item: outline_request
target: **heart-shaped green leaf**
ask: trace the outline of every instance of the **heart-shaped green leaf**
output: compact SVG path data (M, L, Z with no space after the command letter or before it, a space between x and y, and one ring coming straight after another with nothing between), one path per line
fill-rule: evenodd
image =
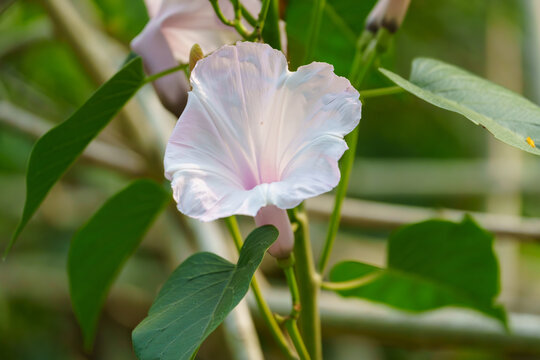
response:
M109 289L124 263L137 247L151 224L167 202L170 196L162 187L150 180L137 180L108 200L96 213L74 236L71 245L68 258L68 272L71 298L75 314L83 331L85 345L88 349L92 343L100 311Z
M26 200L21 220L6 250L7 254L21 232L53 186L82 153L87 146L111 120L142 85L145 77L140 56L128 61L124 67L105 83L72 115L65 121L44 134L36 143L33 148L30 156L26 178Z
M519 95L511 91L472 74L455 66L434 59L420 58L413 61L410 79L407 80L392 72L384 69L379 69L382 73L399 86L420 98L434 105L463 115L476 124L482 126L492 133L496 138L508 144L533 154L540 155L540 149L535 145L540 144L540 107Z
M260 264L266 251L279 235L275 227L268 225L256 229L248 236L241 250L238 263L233 264L215 254L204 252L192 255L177 268L166 282L152 306L147 317L137 327L133 332L133 343L136 354L140 360L175 360L190 359L204 340L224 319L229 312L237 305L247 292L254 273Z
M482 229L467 216L461 223L439 220L431 220L403 227L390 236L388 246L387 270L355 261L340 262L332 270L330 276L332 281L345 285L337 292L344 296L361 298L385 304L400 309L415 312L420 312L448 306L471 308L497 319L506 325L506 317L504 309L495 303L495 298L499 292L499 269L493 249L493 236Z

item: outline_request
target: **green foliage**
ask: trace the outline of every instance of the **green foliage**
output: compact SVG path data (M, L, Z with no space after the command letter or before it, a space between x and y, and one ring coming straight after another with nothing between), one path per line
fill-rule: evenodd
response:
M25 101L37 92L48 98L53 99L63 108L61 114L66 114L82 104L92 92L93 87L89 77L84 72L83 67L64 41L59 41L53 38L53 25L44 12L40 4L29 2L15 2L0 16L0 59L0 80L8 82L15 78L32 87L11 96L5 96L19 105L26 105ZM42 108L38 105L40 114L47 117ZM34 104L26 106L32 110Z
M69 48L65 43L48 41L28 49L20 55L16 68L29 79L39 89L45 93L49 97L65 107L69 106L67 111L63 114L67 114L82 104L92 92L93 85L88 76L84 73L83 68ZM35 66L37 62L40 66Z
M24 167L23 165L31 149L31 143L19 137L13 136L7 131L0 127L0 173L20 173L24 172ZM0 103L0 111L2 106Z
M354 281L358 280L357 285L351 283L351 287L337 292L344 296L362 298L381 303L400 309L415 312L421 312L447 306L463 307L473 309L499 320L506 325L506 317L504 309L493 302L499 291L499 269L493 249L493 236L482 229L471 218L466 217L460 224L441 220L431 220L403 227L391 235L388 245L387 262L387 270L355 261L346 261L338 264L331 270L330 279L336 282Z
M83 331L85 346L89 349L93 340L100 310L110 287L124 263L137 247L148 228L169 199L169 194L160 186L151 180L137 180L108 200L86 224L74 236L70 248L68 260L68 270L71 298L75 314Z
M280 50L282 49L283 44L281 44L281 40L279 24L279 0L271 0L268 10L267 16L265 20L265 24L263 29L262 34L264 41L274 48Z
M35 212L53 186L80 155L86 147L112 119L141 86L144 80L144 75L141 58L136 58L127 64L116 74L93 94L87 102L65 121L52 129L40 138L33 147L27 170L26 199L22 218L5 253L7 253L31 217Z
M106 31L126 43L127 43L141 31L148 20L148 15L143 0L93 0L93 1L99 9L105 26Z
M95 90L96 86L85 72L83 67L65 42L44 40L32 46L20 46L19 50L10 56L4 57L0 63L0 97L9 104L14 105L55 125L63 121L87 100ZM39 25L31 29L38 33L43 33ZM27 157L20 163L26 168ZM13 116L7 111L7 116ZM32 139L32 145L36 141Z
M152 359L173 360L190 359L204 340L224 319L229 312L237 305L247 292L254 273L261 262L266 251L279 235L277 229L272 226L264 226L254 230L247 238L241 250L238 263L235 265L216 255L208 252L198 253L190 257L175 270L163 287L153 304L146 319L137 326L133 333L133 342L136 354L142 360Z
M336 73L343 76L347 76L350 70L355 51L356 41L364 26L364 20L375 3L374 0L365 1L343 0L327 0L317 45L314 52L315 61L323 61L334 65ZM312 1L308 0L289 0L286 16L288 43L288 54L292 69L296 69L304 58L307 40Z
M461 114L476 124L484 127L500 140L520 149L540 156L540 149L527 142L528 137L535 143L540 144L540 108L528 100L513 92L479 77L459 68L434 59L420 58L413 61L412 69L409 81L385 69L380 69L382 73L399 86L420 98L438 107Z

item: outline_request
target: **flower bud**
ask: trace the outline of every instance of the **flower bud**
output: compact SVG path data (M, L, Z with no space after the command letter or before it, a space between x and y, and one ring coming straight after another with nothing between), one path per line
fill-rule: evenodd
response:
M278 229L279 235L277 239L268 250L268 253L274 257L280 259L285 259L290 257L294 246L294 237L289 219L286 210L277 207L273 205L269 205L261 208L255 217L255 222L257 226L272 225Z
M397 31L401 25L407 12L410 0L379 0L369 15L366 22L366 29L375 34L381 27L386 29L390 32L393 33Z
M189 58L189 68L190 72L193 70L196 64L200 59L204 58L204 56L203 52L201 48L198 44L194 44L191 49L190 51Z

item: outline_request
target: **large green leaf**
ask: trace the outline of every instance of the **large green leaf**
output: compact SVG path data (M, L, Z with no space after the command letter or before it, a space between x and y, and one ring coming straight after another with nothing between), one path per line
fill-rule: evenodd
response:
M148 228L169 199L169 194L160 186L151 180L137 180L109 199L96 213L74 236L71 245L68 258L68 272L71 297L74 311L83 332L86 348L91 347L101 307L105 300L109 289L124 263L137 247Z
M214 254L205 252L193 255L178 267L165 284L151 308L148 315L133 332L133 342L136 354L142 360L152 359L171 360L190 359L203 341L224 319L229 312L237 305L247 292L254 273L260 264L267 249L277 238L278 232L274 226L263 226L253 231L247 238L241 250L238 263L235 265Z
M464 70L437 60L424 58L414 59L409 81L385 69L379 69L383 74L403 89L434 105L463 115L476 124L484 127L500 140L520 149L540 156L540 149L534 145L540 143L540 107L519 95L511 91L472 74Z
M117 73L91 96L87 102L65 121L44 134L35 144L30 156L26 178L26 200L21 220L6 250L7 253L23 229L53 186L81 154L86 147L110 121L136 92L144 82L144 75L141 58L137 57L129 62Z
M493 236L482 229L468 216L461 223L439 220L431 220L403 227L390 236L388 246L387 270L354 261L341 262L331 270L330 279L336 282L352 281L347 289L337 291L344 296L362 298L381 303L400 309L415 312L421 312L447 306L454 306L474 309L499 320L506 325L506 316L503 308L495 304L495 298L499 292L499 273L497 261L493 249Z

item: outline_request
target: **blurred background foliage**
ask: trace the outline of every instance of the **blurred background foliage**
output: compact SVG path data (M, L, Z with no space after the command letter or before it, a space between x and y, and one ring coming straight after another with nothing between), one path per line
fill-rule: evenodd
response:
M130 260L113 289L100 323L95 351L91 356L83 353L80 333L70 307L65 270L66 256L71 236L107 198L127 184L126 176L79 161L53 190L24 233L8 260L0 265L0 359L134 359L130 337L131 329L141 320L157 290L174 267L190 254L191 249L167 212L159 219L134 257ZM427 173L421 171L435 163L441 165L470 160L487 161L490 156L487 132L458 115L441 110L404 93L398 95L365 100L358 146L357 177L352 178L350 193L356 197L387 202L480 211L487 209L489 190L473 193L457 187L444 193L400 190L399 171L392 167L396 164L416 164L417 172L409 174L409 181L430 184L441 180L433 169ZM0 119L38 116L50 124L60 122L85 101L98 84L85 69L39 1L18 1L3 3L0 8ZM518 49L516 69L500 64L496 71L522 77L523 81L520 91L537 103L540 95L532 92L540 80L530 66L537 66L529 56L530 45L524 1L452 0L445 1L413 0L404 24L380 65L405 76L409 73L411 60L417 56L434 57L485 76L490 62L486 37L494 17L505 24L513 36L507 51ZM24 179L25 165L35 138L1 121L0 129L0 242L6 245L21 215L25 192ZM451 347L429 348L389 345L352 333L346 334L325 330L325 350L328 359L502 359L511 356L488 351ZM354 38L363 30L363 21L375 0L349 1L327 0L332 8L326 14L316 59L332 62L339 74L346 75L354 52ZM101 29L128 51L129 42L144 26L148 19L143 0L72 0L86 22ZM502 255L503 269L511 268L512 278L503 277L503 287L511 292L505 300L511 311L540 314L540 249L536 244L513 246L510 256ZM333 259L358 257L367 262L379 263L384 255L384 240L390 231L343 228ZM540 217L540 186L512 190L514 196L522 200L522 214ZM386 193L375 186L363 187L373 171L381 179L394 179L395 190ZM294 31L301 31L305 10L297 7L286 15ZM366 89L393 85L379 73L373 72L365 83ZM344 19L348 35L341 37L332 36L336 30L331 18L337 15ZM226 358L224 353L205 345L198 356L202 359ZM313 221L315 249L323 240L325 222ZM519 155L525 158L526 170L538 174L539 166L526 155ZM218 350L221 345L218 331L208 342ZM289 51L302 51L292 35L289 39ZM280 282L271 268L266 267L271 282ZM452 174L458 179L475 174L470 172ZM261 339L266 350L273 345ZM280 358L275 353L269 353L268 358ZM530 181L540 184L537 176Z

